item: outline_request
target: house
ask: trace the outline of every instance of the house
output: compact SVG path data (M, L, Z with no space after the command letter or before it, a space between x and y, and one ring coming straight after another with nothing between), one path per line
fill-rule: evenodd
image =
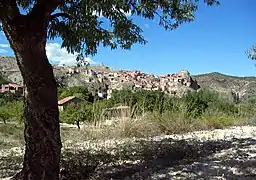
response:
M18 85L19 84L10 83L8 84L2 84L0 90L1 93L4 93L9 92L15 94L19 96L23 96L24 94L24 90L25 90L24 86Z
M60 111L66 110L65 109L67 106L68 105L72 103L77 103L83 100L81 100L81 99L74 96L71 96L64 98L58 101L58 107Z
M68 74L71 74L69 75L79 73L79 69L76 67L70 67L68 70Z

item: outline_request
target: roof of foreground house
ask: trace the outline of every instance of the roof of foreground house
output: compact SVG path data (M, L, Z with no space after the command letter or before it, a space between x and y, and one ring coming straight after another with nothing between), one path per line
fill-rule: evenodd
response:
M62 105L76 98L75 96L69 96L67 97L62 99L58 101L58 105Z

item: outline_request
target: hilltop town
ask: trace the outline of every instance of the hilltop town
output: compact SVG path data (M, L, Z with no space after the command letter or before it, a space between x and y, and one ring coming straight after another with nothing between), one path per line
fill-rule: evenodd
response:
M53 70L57 81L60 86L69 87L76 86L87 85L94 88L95 93L100 97L105 98L110 98L113 90L117 90L127 88L132 90L136 89L140 89L152 91L160 90L168 94L173 95L180 97L188 90L196 90L200 88L196 80L191 77L189 71L183 70L174 74L170 74L159 76L153 74L149 74L136 70L115 70L105 65L85 67L85 66L80 67L74 66L59 66L53 65ZM1 61L0 70L4 76L6 76L9 80L18 85L23 85L23 81L16 63L14 58L10 57L1 57ZM2 91L4 90L2 87Z
M195 76L190 74L186 69L176 73L157 76L153 74L149 74L136 70L120 70L114 69L102 64L103 65L85 66L80 67L74 66L61 66L53 65L53 70L57 81L60 87L87 86L90 90L92 92L103 98L110 98L113 90L126 88L130 89L159 90L174 96L180 97L188 90L194 91L203 88L209 88L225 94L225 96L231 96L232 92L238 94L240 100L244 100L255 99L256 95L255 93L256 79L255 77L240 77L230 76L218 73L212 73L199 75ZM6 57L0 56L0 71L2 75L12 82L9 88L5 86L1 89L16 91L15 89L20 89L23 84L22 77L14 57Z
M99 88L97 93L101 97L107 97L107 98L111 97L111 92L116 89L120 89L127 88L134 90L135 89L140 89L152 91L156 91L159 90L166 93L171 95L175 95L179 97L188 90L196 90L200 88L196 80L191 77L189 71L183 70L174 74L170 74L159 76L152 74L147 74L137 70L130 71L128 70L112 70L108 67L105 66L105 68L102 67L101 70L95 70L93 67L89 68L80 67L54 68L55 74L58 74L61 69L63 75L63 70L67 78L72 76L79 75L83 77L86 83L94 83L98 82L106 86L102 88Z

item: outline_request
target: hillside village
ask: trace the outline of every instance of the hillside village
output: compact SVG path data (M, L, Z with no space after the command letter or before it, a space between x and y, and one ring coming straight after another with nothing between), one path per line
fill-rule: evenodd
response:
M212 73L197 75L190 75L189 71L183 70L173 74L169 74L158 76L141 72L137 70L120 70L114 69L102 64L103 65L84 66L80 67L72 66L61 66L53 65L53 70L58 84L62 87L84 86L88 86L91 92L95 93L102 98L110 98L113 90L126 88L130 89L159 90L171 95L175 95L176 97L180 97L188 90L194 91L203 88L209 88L215 90L228 96L232 96L232 93L236 93L240 99L245 101L256 98L255 88L256 84L256 77L238 77L226 75L218 73ZM21 89L23 84L22 77L14 57L0 56L0 71L2 75L12 82L10 85L4 84L5 88L0 86L1 91L9 91L8 89L19 94L25 94L20 91L16 91L15 88Z
M132 89L139 89L153 91L159 90L168 94L173 95L177 95L179 98L187 89L196 90L200 88L200 87L196 81L197 80L193 80L188 71L183 70L175 74L169 74L161 76L157 76L152 74L147 74L137 70L130 71L126 70L122 70L118 71L117 70L111 71L99 71L91 69L75 67L67 67L66 72L67 76L71 76L79 73L83 74L86 82L91 83L97 81L101 83L107 82L107 88L100 89L98 92L98 96L102 97L111 98L111 92L116 89L122 89L128 86Z
M189 71L183 70L174 74L170 74L159 76L152 74L147 74L137 70L114 70L104 65L100 66L83 67L69 66L59 66L53 65L53 70L58 83L63 85L63 79L67 80L79 75L84 83L78 85L86 85L96 83L102 84L103 86L98 87L96 91L97 95L102 98L110 98L113 90L118 90L128 88L132 90L139 89L153 91L159 90L166 93L166 94L173 95L180 97L188 90L197 90L201 87L196 83L198 82L191 77ZM6 59L7 63L2 63L0 71L10 80L14 83L8 84L3 84L1 90L3 92L10 91L11 88L14 93L25 94L20 92L23 84L22 79L14 58L8 57L1 60ZM65 84L62 86L76 86L76 84ZM19 88L19 92L15 90L14 86ZM9 61L13 65L9 67Z

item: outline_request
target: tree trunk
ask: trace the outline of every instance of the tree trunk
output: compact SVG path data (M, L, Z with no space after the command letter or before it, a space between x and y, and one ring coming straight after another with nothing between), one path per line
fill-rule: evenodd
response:
M80 130L80 124L78 119L76 122L76 123L79 130Z
M59 113L57 99L57 87L52 68L48 61L45 48L46 44L46 35L47 25L39 20L34 21L30 19L23 19L22 16L18 23L12 26L3 23L3 27L9 41L15 53L18 65L22 75L27 92L25 96L24 107L24 122L25 128L24 132L25 142L25 153L24 157L23 168L20 174L14 177L14 179L35 180L59 180L59 165L61 149L59 118Z
M25 102L25 109L24 113L25 119L25 136L26 148L23 168L25 179L35 179L54 180L58 179L59 173L59 164L61 147L59 121L59 114L57 100L57 89L51 66L48 62L47 58L45 54L39 55L42 52L37 52L33 55L28 55L32 57L28 57L24 56L24 59L35 61L42 62L34 65L30 64L30 68L26 70L25 74L30 75L23 78L27 84L27 94Z

